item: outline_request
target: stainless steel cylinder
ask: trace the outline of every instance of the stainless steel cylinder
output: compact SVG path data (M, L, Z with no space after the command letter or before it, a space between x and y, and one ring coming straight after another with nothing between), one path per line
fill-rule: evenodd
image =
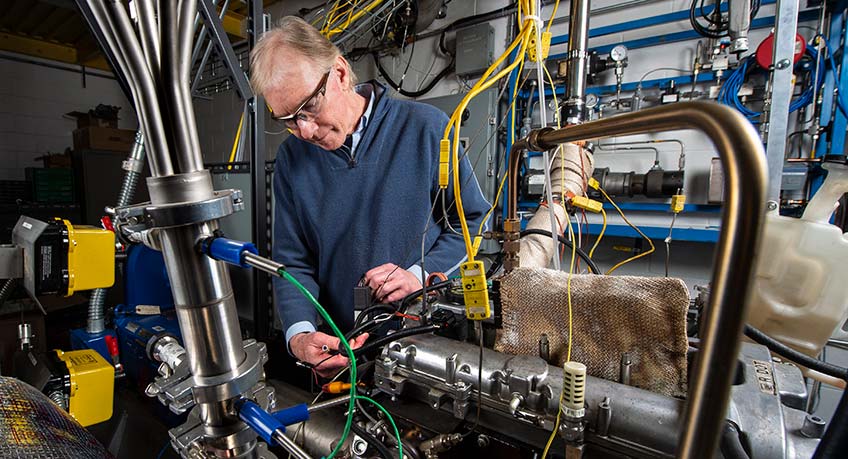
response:
M564 118L567 124L579 124L585 120L585 109L586 81L588 69L588 49L590 0L573 0L570 9L569 34L567 65L565 113Z

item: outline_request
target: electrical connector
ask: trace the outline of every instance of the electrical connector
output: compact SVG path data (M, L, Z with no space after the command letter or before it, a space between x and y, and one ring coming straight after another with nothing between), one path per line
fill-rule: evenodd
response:
M338 394L350 390L352 384L339 381L333 381L322 386L322 392L332 394Z
M542 32L541 37L541 43L542 61L548 58L552 36L552 32ZM530 41L529 41L526 52L529 59L533 62L537 62L537 53L536 34L534 29L531 33Z
M571 200L571 204L576 207L595 213L600 213L603 208L603 204L601 202L593 200L587 197L583 196L574 196Z
M471 320L483 320L491 317L491 310L489 302L487 281L486 281L484 265L482 261L470 261L460 265L461 280L465 303L466 317Z
M677 194L672 196L670 206L670 211L676 214L682 212L685 206L686 196L682 194Z
M600 188L600 185L598 181L593 177L591 178L589 178L588 183L587 183L590 188L597 190Z
M441 139L439 147L439 187L442 189L446 189L448 185L449 179L450 139Z

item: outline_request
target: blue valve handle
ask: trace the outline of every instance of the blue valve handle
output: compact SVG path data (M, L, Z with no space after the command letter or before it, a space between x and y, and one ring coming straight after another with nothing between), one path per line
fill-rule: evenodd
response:
M234 240L222 237L211 237L204 240L200 243L200 251L214 259L246 268L250 267L244 260L244 253L247 252L258 255L258 250L253 243Z
M264 440L271 445L274 442L272 436L275 431L280 430L283 434L287 426L308 420L309 414L306 404L299 404L273 413L269 413L250 400L242 399L236 405L240 419L247 424Z

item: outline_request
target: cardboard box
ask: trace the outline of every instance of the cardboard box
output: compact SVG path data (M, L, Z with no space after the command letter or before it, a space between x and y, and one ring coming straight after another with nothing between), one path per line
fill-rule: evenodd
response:
M73 142L75 151L84 149L128 152L131 148L135 138L135 131L131 130L89 126L89 127L78 129L73 132Z

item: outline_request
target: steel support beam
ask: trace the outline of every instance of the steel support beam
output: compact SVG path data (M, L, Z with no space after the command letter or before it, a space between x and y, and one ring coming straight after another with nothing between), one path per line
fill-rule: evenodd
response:
M779 210L781 180L784 163L789 119L789 108L794 87L793 76L793 64L799 7L799 0L778 0L775 23L773 61L773 67L770 80L771 95L763 116L767 122L765 128L766 149L769 183L766 197L768 210L775 211Z

